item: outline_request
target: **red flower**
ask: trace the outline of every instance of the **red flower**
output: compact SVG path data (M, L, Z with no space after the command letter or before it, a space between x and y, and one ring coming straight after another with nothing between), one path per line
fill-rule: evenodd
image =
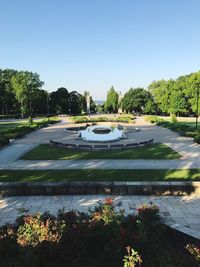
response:
M113 199L112 198L108 198L106 199L105 200L105 204L109 205L113 205Z

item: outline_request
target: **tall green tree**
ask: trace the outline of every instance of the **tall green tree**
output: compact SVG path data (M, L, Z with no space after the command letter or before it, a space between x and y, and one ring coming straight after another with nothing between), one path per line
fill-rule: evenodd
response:
M26 113L32 114L32 105L36 91L40 89L44 83L41 81L38 74L26 71L21 71L14 75L11 79L11 84L17 100L19 101L22 115L23 114L28 114Z
M158 80L160 81L155 81L151 83L148 87L149 92L151 93L154 98L156 103L157 103L159 109L164 113L169 113L170 100L171 88L173 87L174 83L174 81L172 80L167 81L163 80Z
M185 115L187 112L187 103L186 98L184 93L185 87L184 83L183 82L179 80L179 82L177 79L177 82L176 80L171 88L171 91L169 99L169 105L168 112L172 114L179 115L184 113Z
M17 72L16 70L10 69L3 69L5 70L0 69L0 111L1 114L5 114L18 113L19 109L19 104L12 89L11 83L11 79Z
M195 113L196 117L196 128L198 125L198 120L200 108L200 70L199 72L192 74L188 79L188 86L186 90L187 94L188 92L189 99L190 100L188 100L191 105L192 111Z
M158 113L157 112L157 108L156 104L151 96L148 101L147 101L145 105L144 112L146 114L150 114L150 115Z
M50 94L50 100L49 102L50 106L50 110L52 113L61 114L69 114L69 94L68 90L64 87L60 87L55 91Z
M80 95L77 91L73 91L69 93L69 114L72 115L76 115L81 113L81 93Z
M198 113L199 116L200 106L200 100L199 102L200 94L200 71L195 73L194 73L189 76L187 80L187 86L185 90L186 95L187 93L188 98L188 102L190 103L192 111L196 114Z
M111 113L117 113L118 109L118 102L119 96L117 92L117 90L116 92L114 88L113 85L107 93L107 98L105 103L104 106L105 111Z
M143 114L146 105L151 96L149 92L142 88L134 88L136 89L130 88L127 93L126 92L122 100L122 109L127 113L132 113L132 112L141 114L142 112Z

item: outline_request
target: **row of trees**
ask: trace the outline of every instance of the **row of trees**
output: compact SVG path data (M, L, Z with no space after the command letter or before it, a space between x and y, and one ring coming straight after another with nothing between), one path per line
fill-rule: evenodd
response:
M195 115L199 114L200 107L200 103L199 99L200 95L200 72L196 72L188 75L182 76L174 80L171 79L166 81L166 80L153 81L147 88L147 91L143 88L130 88L124 95L122 99L112 86L107 95L107 99L104 105L104 111L106 112L113 113L117 112L119 108L128 113L132 112L142 114L161 114L165 115L169 114L184 115Z
M154 81L148 86L146 91L144 88L130 88L122 98L112 86L108 92L107 99L103 107L103 112L113 113L117 113L119 108L124 112L130 113L149 114L163 114L190 115L198 114L198 110L200 110L200 103L199 99L200 93L200 72L196 72L188 75L182 76L176 79ZM41 88L44 84L44 82L40 80L39 74L26 71L18 71L11 69L0 70L0 114L50 114L79 114L86 111L86 101L87 91L83 95L75 91L69 92L66 88L62 87L53 92L49 93ZM91 105L90 103L91 112L94 113L96 109L95 104L91 97Z
M0 69L0 114L23 114L21 115L30 114L28 115L37 114L79 114L86 111L86 97L87 91L83 95L75 91L69 92L66 88L62 87L53 92L49 93L41 88L44 84L44 82L40 80L40 76L36 73L25 71L18 71L11 69ZM96 107L91 97L91 112L95 112Z

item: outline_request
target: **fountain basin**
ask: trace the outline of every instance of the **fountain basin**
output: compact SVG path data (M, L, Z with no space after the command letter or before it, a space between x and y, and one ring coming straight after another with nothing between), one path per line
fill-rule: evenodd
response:
M124 138L124 134L123 130L120 130L116 127L107 126L103 125L98 125L94 126L90 126L85 129L80 131L80 136L84 141L91 142L109 142L118 141Z

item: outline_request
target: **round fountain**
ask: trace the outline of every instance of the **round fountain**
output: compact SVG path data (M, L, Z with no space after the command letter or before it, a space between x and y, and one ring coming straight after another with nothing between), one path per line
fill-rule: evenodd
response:
M95 126L90 126L85 129L80 131L80 136L84 141L91 142L111 142L118 141L124 138L125 137L124 132L124 131L119 129L116 127L107 126L103 125L97 125Z

